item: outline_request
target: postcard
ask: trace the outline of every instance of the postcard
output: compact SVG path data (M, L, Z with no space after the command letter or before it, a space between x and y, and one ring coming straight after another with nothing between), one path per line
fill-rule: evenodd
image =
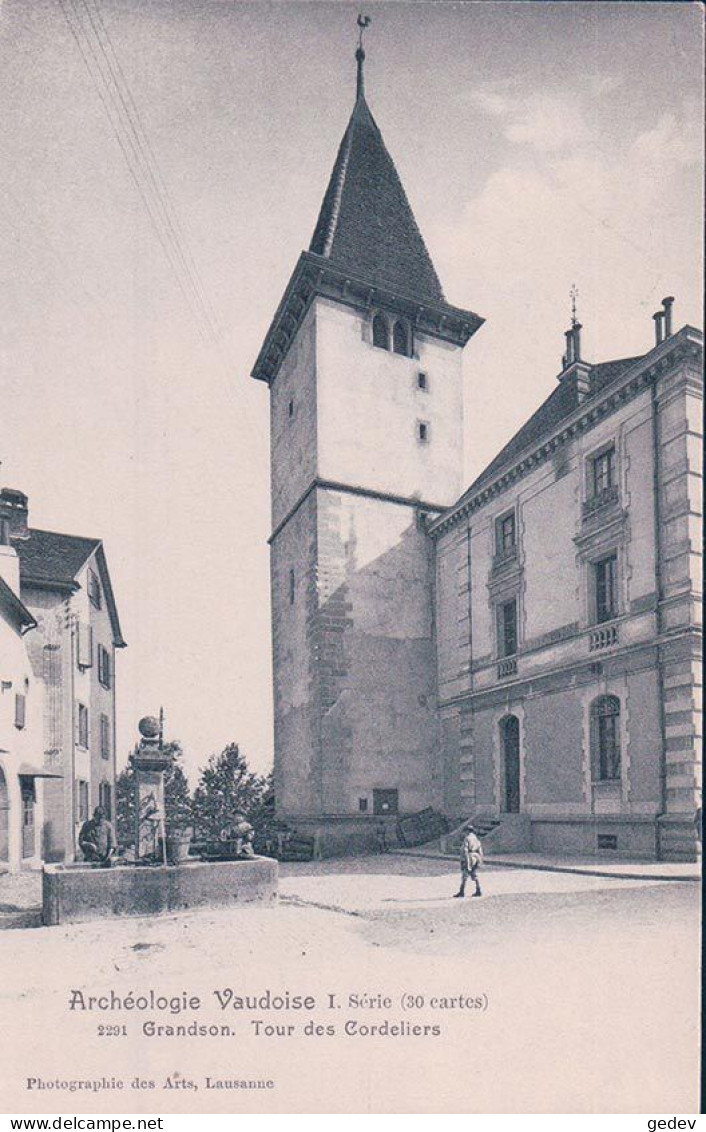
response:
M4 0L0 6L2 355L0 434L0 934L2 973L0 1108L15 1115L281 1113L697 1113L699 1106L701 783L701 564L703 8L691 3L337 2L310 0Z

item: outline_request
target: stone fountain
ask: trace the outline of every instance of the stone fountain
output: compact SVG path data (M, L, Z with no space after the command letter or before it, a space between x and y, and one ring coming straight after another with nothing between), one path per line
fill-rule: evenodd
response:
M43 924L50 925L114 917L153 915L205 907L236 906L248 903L272 903L276 900L278 883L278 863L275 859L254 855L248 841L242 853L228 859L178 859L167 854L170 833L165 811L164 776L173 759L163 748L161 722L149 715L139 722L140 740L131 758L134 775L135 805L135 862L114 861L45 865L43 869Z

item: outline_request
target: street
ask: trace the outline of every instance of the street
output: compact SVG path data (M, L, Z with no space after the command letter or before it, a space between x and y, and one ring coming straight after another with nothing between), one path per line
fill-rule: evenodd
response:
M3 989L2 1033L8 1053L2 1085L16 1111L56 1111L56 1093L25 1089L26 1076L77 1076L72 1049L82 1049L80 1075L119 1074L126 1080L139 1069L154 1080L155 1091L120 1102L115 1111L233 1111L234 1095L204 1090L203 1082L237 1073L272 1077L276 1083L264 1112L697 1112L698 1098L699 952L699 886L693 882L629 880L489 866L482 872L483 899L453 900L459 879L451 861L393 855L281 866L280 900L275 908L216 909L154 919L124 919L48 928L20 928L0 933L0 959L6 972L17 972ZM78 987L89 993L194 993L204 1000L200 1017L209 1023L234 1022L238 1057L226 1040L147 1038L136 1011L102 1015L69 1009L70 991ZM226 988L247 996L271 994L310 995L317 1005L309 1013L247 1011L225 1018L214 992ZM0 878L0 910L4 918L30 915L36 877ZM112 1111L116 1094L71 1095L75 1111ZM160 1078L176 1072L194 1075L195 1092L177 1102ZM244 1092L237 1097L237 1111L263 1111L261 1094ZM124 1023L126 1035L98 1039L100 1024Z

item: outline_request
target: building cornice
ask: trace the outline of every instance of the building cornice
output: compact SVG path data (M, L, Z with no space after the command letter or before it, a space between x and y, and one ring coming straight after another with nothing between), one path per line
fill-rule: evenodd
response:
M275 527L268 539L268 544L272 544L273 541L315 489L336 492L412 508L426 515L433 513L438 515L445 509L443 505L433 504L416 497L407 497L378 491L373 489L317 478L313 479L295 503Z
M429 335L462 347L485 321L479 315L447 304L422 300L379 285L375 286L338 268L325 257L309 252L302 252L269 328L252 372L252 377L270 384L274 381L292 342L315 296L329 298L364 314L379 306L403 315L410 320L416 332Z
M446 512L430 525L429 532L433 537L437 537L500 494L551 458L558 450L575 437L589 431L595 424L609 416L630 401L685 358L700 356L702 349L702 337L699 331L689 326L685 326L626 370L596 395L583 402L542 440L531 445L485 485Z

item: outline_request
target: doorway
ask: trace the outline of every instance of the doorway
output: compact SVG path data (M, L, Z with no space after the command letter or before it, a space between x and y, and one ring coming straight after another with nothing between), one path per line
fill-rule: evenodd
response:
M500 722L503 758L503 813L520 813L520 738L519 719L511 714Z
M33 778L21 777L22 819L22 855L23 859L35 856L35 784Z

